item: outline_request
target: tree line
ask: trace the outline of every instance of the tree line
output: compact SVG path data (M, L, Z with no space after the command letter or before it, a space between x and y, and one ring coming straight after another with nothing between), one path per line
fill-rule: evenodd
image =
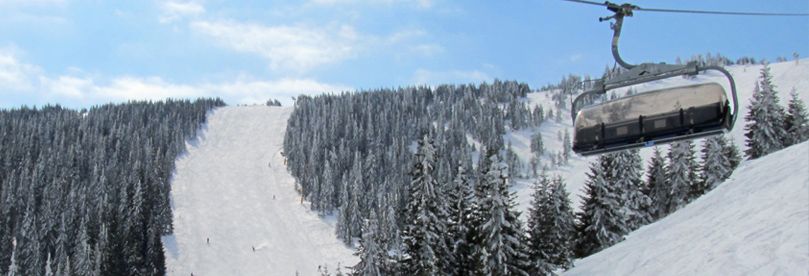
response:
M172 212L169 204L170 180L176 157L185 151L185 141L193 138L211 109L225 104L220 100L206 99L192 102L187 100L169 100L162 102L131 102L123 104L109 104L81 110L66 109L59 106L27 107L0 111L0 259L0 275L165 275L165 262L161 236L172 233Z

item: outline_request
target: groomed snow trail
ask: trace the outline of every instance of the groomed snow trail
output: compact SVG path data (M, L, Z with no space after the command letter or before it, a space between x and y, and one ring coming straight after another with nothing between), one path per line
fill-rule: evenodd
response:
M172 182L172 197L175 231L173 236L164 237L168 275L295 275L316 275L318 265L327 264L332 272L337 264L352 265L357 262L351 251L335 238L333 226L301 204L300 197L294 190L294 179L287 173L281 153L285 129L292 108L251 106L218 108L209 116L207 127L196 141L188 144L188 153L176 161L176 173Z
M630 234L626 240L591 256L578 261L566 275L809 275L809 142L805 142L755 160L744 162L727 181L680 210L657 222L646 226Z

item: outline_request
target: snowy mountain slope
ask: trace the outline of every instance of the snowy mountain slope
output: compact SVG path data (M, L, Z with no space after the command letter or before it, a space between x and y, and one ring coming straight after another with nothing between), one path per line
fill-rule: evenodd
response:
M217 109L209 117L207 128L198 139L189 145L188 153L176 161L177 169L172 185L172 194L175 232L173 236L164 237L168 275L277 275L315 275L318 265L327 264L333 272L335 264L352 265L357 262L352 249L346 247L335 238L333 226L308 210L308 205L302 205L294 186L294 180L287 172L281 152L284 133L291 108L253 106L249 107L228 107Z
M576 266L565 275L809 275L809 141L755 160L744 162L727 181L682 209L655 223L641 228L628 236L626 240L589 257L576 262Z
M789 93L794 87L798 92L799 96L805 103L809 104L809 59L802 59L797 64L793 61L770 64L773 82L780 97L780 104L785 107L790 98ZM563 119L558 123L553 120L548 120L538 129L522 130L508 133L505 138L506 143L511 142L524 163L528 162L530 154L530 138L533 133L538 131L542 134L544 143L547 151L556 152L562 149L562 143L557 137L557 133L566 129L572 133L572 121L569 115L569 110L565 108L562 112ZM739 116L733 129L730 134L733 140L742 152L746 149L744 145L744 127L746 123L744 119L755 85L759 80L760 72L763 65L735 65L727 67L736 82L740 108ZM584 157L572 155L568 165L557 167L551 167L548 171L549 175L558 174L565 179L572 204L576 211L580 206L580 197L585 181L589 163L597 157ZM711 71L709 75L693 80L688 80L681 78L675 78L647 84L634 86L633 89L640 92L695 82L714 81L724 86L726 90L731 91L723 75ZM520 209L525 214L530 203L532 179L517 179L511 190L517 193ZM553 91L540 91L535 93L528 93L528 101L532 106L542 105L546 110L554 105L549 94ZM645 167L652 154L652 148L641 149L641 155L644 159ZM701 138L695 141L697 153L701 147ZM668 147L664 145L660 147L665 151Z

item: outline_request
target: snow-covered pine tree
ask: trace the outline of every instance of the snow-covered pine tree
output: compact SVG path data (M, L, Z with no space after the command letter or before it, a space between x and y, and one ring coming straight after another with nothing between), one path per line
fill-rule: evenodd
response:
M360 261L353 268L353 275L362 276L377 276L386 274L384 270L386 257L385 249L381 247L379 241L377 233L379 227L377 221L377 217L376 212L372 209L368 218L363 226L362 237L360 240L360 245L354 255L359 257Z
M745 152L750 159L755 159L773 152L779 150L784 147L783 142L786 135L784 124L785 113L783 109L779 104L779 98L773 84L769 66L765 64L761 71L760 80L756 85L753 96L748 109L748 113L745 117L747 124L745 127L746 144L748 148Z
M347 245L351 245L352 239L351 240L352 235L350 227L351 223L350 219L351 217L351 213L349 201L349 191L352 187L351 183L346 182L342 187L342 191L340 193L341 202L342 202L337 215L337 222L335 227L335 231L338 238L343 241Z
M408 275L435 275L444 273L445 257L449 255L449 251L442 237L446 232L446 223L440 219L446 217L445 199L439 198L438 184L435 178L434 166L436 161L436 150L431 139L426 135L418 143L418 150L414 167L411 173L412 180L410 184L410 199L404 213L405 219L402 236L405 253L403 262L400 266L401 273Z
M535 127L539 127L543 123L545 119L544 115L545 115L543 108L540 104L534 108L533 112L534 126Z
M528 210L527 231L528 238L527 242L529 249L529 259L531 266L529 272L534 275L545 275L549 274L552 268L549 262L550 257L544 248L551 246L545 244L546 238L547 219L545 215L550 197L549 193L551 182L544 169L534 182L531 204Z
M790 94L790 99L788 103L786 116L785 119L785 125L786 133L785 146L788 146L800 143L809 139L809 117L804 102L798 98L797 90L793 88Z
M360 205L361 199L360 197L364 195L363 190L363 170L361 154L359 152L355 152L353 165L352 165L349 177L351 191L350 189L351 195L348 202L348 210L349 220L348 218L350 232L352 237L361 237L362 225L363 221L361 216L363 212Z
M738 167L742 159L740 152L733 139L730 139L730 143L726 144L722 151L729 161L730 165L730 170L727 175L724 175L725 179L729 178L734 170Z
M532 275L538 275L547 274L555 268L569 269L572 265L575 227L575 220L563 179L559 176L554 177L552 181L543 175L539 181L539 185L535 185L535 191L533 196L529 219L530 243L531 260L534 265Z
M541 162L541 158L545 150L544 145L542 140L542 136L540 132L536 132L533 136L532 134L530 147L531 151L531 156L532 169L535 175L539 168Z
M576 256L585 257L597 252L622 240L624 235L628 232L627 219L620 206L621 194L615 190L618 188L613 186L607 181L614 176L616 154L602 154L597 161L591 164L588 180L585 184L585 194L580 212L577 214L578 222L576 229L578 238L576 246Z
M624 207L624 212L627 218L627 227L631 231L651 222L651 217L648 211L651 201L647 195L643 192L644 188L644 184L642 180L643 168L642 160L638 149L630 149L616 153L616 160L615 164L617 165L614 178L610 183L616 186L618 192L622 194L622 201L620 205Z
M448 263L449 274L454 275L470 275L473 271L474 244L469 239L470 229L474 227L471 219L475 201L474 195L466 168L462 165L457 166L457 174L447 194L448 208L448 216L449 214L447 234L449 248L452 253Z
M690 193L692 186L696 184L698 180L696 174L697 166L694 149L693 142L689 141L679 141L671 143L668 155L668 166L666 169L667 175L666 177L669 189L668 193L668 197L664 204L663 214L667 215L675 211L685 205L691 200Z
M79 229L79 234L74 256L74 263L71 267L79 274L84 272L88 272L92 270L94 258L93 254L92 249L89 243L89 236L87 232L86 220L82 220Z
M707 138L703 141L703 146L701 150L702 160L700 179L697 184L693 186L692 192L692 198L698 197L714 188L728 177L732 173L731 162L729 158L724 152L728 142L726 138L722 135L719 135Z
M568 164L569 158L572 151L572 147L570 134L567 128L564 129L563 142L563 150L564 164Z
M398 254L401 244L401 240L399 234L399 230L397 222L397 214L396 209L397 203L392 198L394 194L388 194L383 200L379 209L383 210L379 225L380 227L379 234L381 243L386 252L389 251L394 251L394 253Z
M520 160L518 155L514 151L511 143L509 140L505 153L505 160L512 174L517 176L522 175L522 164Z
M42 247L39 231L36 226L37 218L33 206L35 203L33 199L33 193L31 193L29 201L26 208L20 231L21 238L16 245L20 247L20 249L18 257L20 262L18 264L22 276L23 275L42 275L44 272L44 261L41 255ZM33 185L31 189L33 192Z
M324 169L322 176L322 180L320 186L321 187L319 195L317 199L319 208L318 209L319 214L322 215L331 214L334 208L334 195L335 183L334 179L333 158L326 158L325 162ZM330 151L326 156L330 156L335 155Z
M7 276L14 276L21 275L20 272L19 266L17 265L18 259L17 254L18 250L17 245L16 238L12 238L11 242L12 248L11 246L10 264L7 270Z
M481 237L480 241L484 251L483 271L478 271L485 275L528 275L526 269L528 267L527 248L524 243L525 239L519 218L519 212L513 210L516 206L515 196L508 191L509 181L509 174L507 165L500 161L496 150L489 150L486 157L489 161L490 167L483 176L481 183L485 183L483 190L485 196L479 198L479 208L482 225L480 232Z

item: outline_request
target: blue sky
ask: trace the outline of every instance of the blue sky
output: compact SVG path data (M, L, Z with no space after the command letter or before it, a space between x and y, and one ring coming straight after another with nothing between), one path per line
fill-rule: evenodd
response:
M608 22L599 23L596 18L610 14L603 8L554 0L512 1L366 0L243 1L201 0L133 1L11 0L0 0L0 107L54 103L75 107L137 99L220 97L231 104L258 103L274 97L288 103L293 95L335 91L426 84L483 82L496 78L523 81L535 87L556 81L568 73L599 75L605 66L613 63L609 47L611 33ZM779 56L791 57L793 51L809 57L809 18L738 17L649 13L639 13L625 21L621 47L624 58L631 62L673 62L675 58L713 52L733 58L747 56L772 60ZM773 12L809 12L809 0L762 1L758 0L718 1L684 0L679 1L639 0L633 3L642 7Z

